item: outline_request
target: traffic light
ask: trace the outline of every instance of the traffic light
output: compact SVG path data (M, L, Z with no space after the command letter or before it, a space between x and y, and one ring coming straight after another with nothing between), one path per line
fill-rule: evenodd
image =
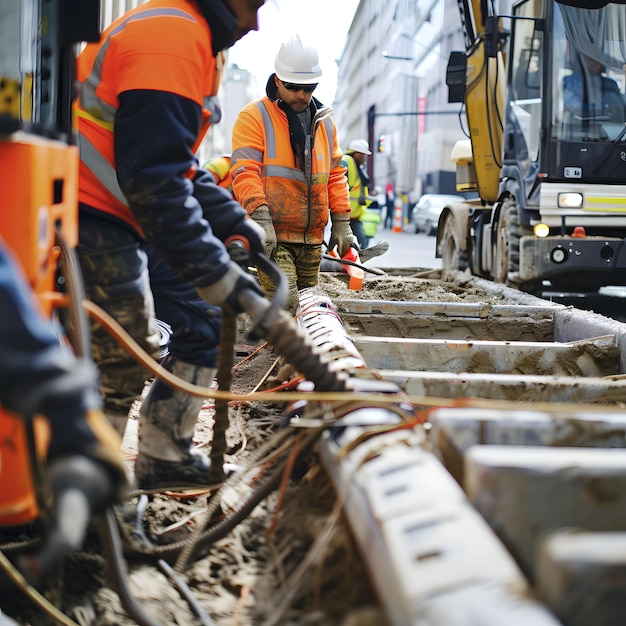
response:
M381 153L385 152L386 147L385 144L385 137L386 136L382 135L378 138L377 148L377 152Z

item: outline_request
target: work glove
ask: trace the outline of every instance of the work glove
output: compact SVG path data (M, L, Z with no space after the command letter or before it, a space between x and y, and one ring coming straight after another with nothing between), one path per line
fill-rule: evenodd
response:
M268 206L264 204L259 206L251 215L252 220L262 227L265 233L265 254L268 258L272 258L277 243L275 230Z
M353 233L350 226L350 213L331 213L331 220L332 224L331 229L329 245L329 250L333 250L336 245L338 249L339 256L343 257L349 249L353 243Z
M258 255L265 254L266 232L264 228L253 219L246 217L239 222L239 224L232 230L231 235L238 235L245 238L248 242L252 252Z
M245 312L245 310L239 301L239 296L243 290L252 290L260 296L264 295L262 290L257 280L235 262L231 261L227 272L216 282L206 286L197 287L196 289L201 298L211 305L218 306L227 311L236 314Z
M39 585L46 574L57 568L62 559L73 551L82 546L91 517L102 514L110 506L121 502L127 497L128 483L120 452L121 439L100 410L91 410L84 414L69 415L62 423L50 423L51 437L47 460L49 485L52 497L47 515L48 529L42 545L37 552L19 557L19 568L32 584Z

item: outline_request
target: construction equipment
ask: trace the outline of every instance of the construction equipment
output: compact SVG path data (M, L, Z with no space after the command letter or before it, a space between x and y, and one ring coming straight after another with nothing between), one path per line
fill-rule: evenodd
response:
M72 142L71 106L74 65L73 47L76 42L99 37L98 2L77 0L58 2L0 0L1 30L0 49L0 187L2 191L2 218L0 222L0 234L19 260L44 312L53 316L54 306L52 295L65 280L59 270L60 261L66 267L73 262L66 257L77 243L77 191L78 149ZM0 412L0 451L3 461L0 473L0 526L30 523L39 518L42 494L32 447L36 434L29 432L33 426L2 408ZM70 321L74 333L81 327L76 318Z
M451 53L447 74L450 101L465 102L470 140L457 143L451 155L457 166L457 191L478 191L479 199L449 206L441 213L437 234L437 253L446 271L469 269L472 274L539 294L548 280L553 289L584 292L597 291L602 285L626 285L626 230L625 103L626 31L623 27L626 10L625 4L576 0L522 0L511 3L458 0L466 50Z

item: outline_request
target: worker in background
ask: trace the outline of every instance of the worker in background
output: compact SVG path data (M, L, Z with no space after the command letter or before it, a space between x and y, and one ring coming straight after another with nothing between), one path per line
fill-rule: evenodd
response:
M351 210L350 217L350 225L361 249L367 248L368 241L363 222L363 218L370 202L368 186L369 178L364 169L367 157L372 154L367 141L363 139L357 139L350 142L343 158L343 165L346 166Z
M206 162L203 167L212 174L216 184L232 193L232 176L230 171L231 167L231 154L220 156Z
M28 419L41 419L47 422L50 438L46 459L50 470L68 458L75 457L89 460L97 470L99 480L93 485L82 475L66 475L64 488L86 489L90 498L92 511L97 512L125 498L127 487L126 476L120 452L121 439L107 421L101 409L102 402L98 392L96 371L90 360L76 357L60 340L61 329L42 313L18 262L0 239L0 381L0 402L4 408ZM10 445L10 441L3 440L0 444L1 472L12 472L7 459L2 454L2 447ZM0 519L2 516L2 494L0 494Z
M265 231L266 252L287 275L289 289L287 309L293 314L298 304L298 290L317 285L325 226L331 217L330 247L337 246L340 255L345 255L352 243L352 232L349 225L350 208L344 169L331 109L312 96L322 74L316 49L296 35L281 45L275 60L274 70L267 81L266 96L247 105L240 113L233 127L232 158L233 192L249 214ZM260 281L267 295L274 292L274 287L263 272L259 272Z
M98 43L88 44L77 60L78 98L76 105L81 159L79 175L80 227L78 252L89 298L113 316L145 350L157 357L160 343L154 314L173 329L164 367L193 384L209 387L214 379L222 308L234 313L243 312L238 298L242 290L261 291L257 280L231 260L224 243L231 234L247 238L253 251L264 252L263 231L205 169L199 168L195 153L210 124L220 121L220 110L216 99L224 55L223 51L249 31L258 29L257 12L264 0L150 0L124 14L105 30ZM157 378L141 405L139 429L139 449L135 467L137 487L144 490L206 484L211 461L193 445L194 429L203 400L173 389ZM103 329L93 324L92 331L94 357L99 368L106 415L122 432L130 408L143 386L147 372Z
M597 60L580 55L572 74L565 76L563 80L563 103L565 108L584 118L599 116L608 116L611 121L620 123L624 121L624 107L621 93L617 82L604 74L606 70L605 66Z

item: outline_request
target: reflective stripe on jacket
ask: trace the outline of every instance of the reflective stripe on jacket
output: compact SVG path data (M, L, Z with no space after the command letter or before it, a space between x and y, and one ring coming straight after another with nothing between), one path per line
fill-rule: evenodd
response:
M152 90L172 93L196 103L202 108L202 125L191 150L195 152L208 128L208 120L219 111L215 97L219 86L222 54L216 59L211 48L211 34L208 24L194 4L185 0L152 0L125 14L106 29L98 43L88 45L78 59L77 68L79 95L75 107L80 143L79 198L80 202L123 219L142 232L117 181L113 127L121 93L139 90ZM190 179L194 173L192 168L186 174Z
M362 201L368 197L368 188L362 186L361 177L359 173L359 166L354 158L350 153L343 156L343 164L347 169L347 176L349 191L349 196L351 212L350 219L361 219L366 211L367 202L362 205Z
M324 228L328 221L329 213L348 213L350 209L348 199L345 169L341 164L342 153L339 147L330 108L324 107L318 109L313 120L312 147L307 143L305 150L305 172L296 167L290 139L287 116L277 102L265 97L246 106L241 112L233 128L233 150L232 157L233 193L249 214L252 214L260 205L268 204L278 241L319 245L323 241Z

